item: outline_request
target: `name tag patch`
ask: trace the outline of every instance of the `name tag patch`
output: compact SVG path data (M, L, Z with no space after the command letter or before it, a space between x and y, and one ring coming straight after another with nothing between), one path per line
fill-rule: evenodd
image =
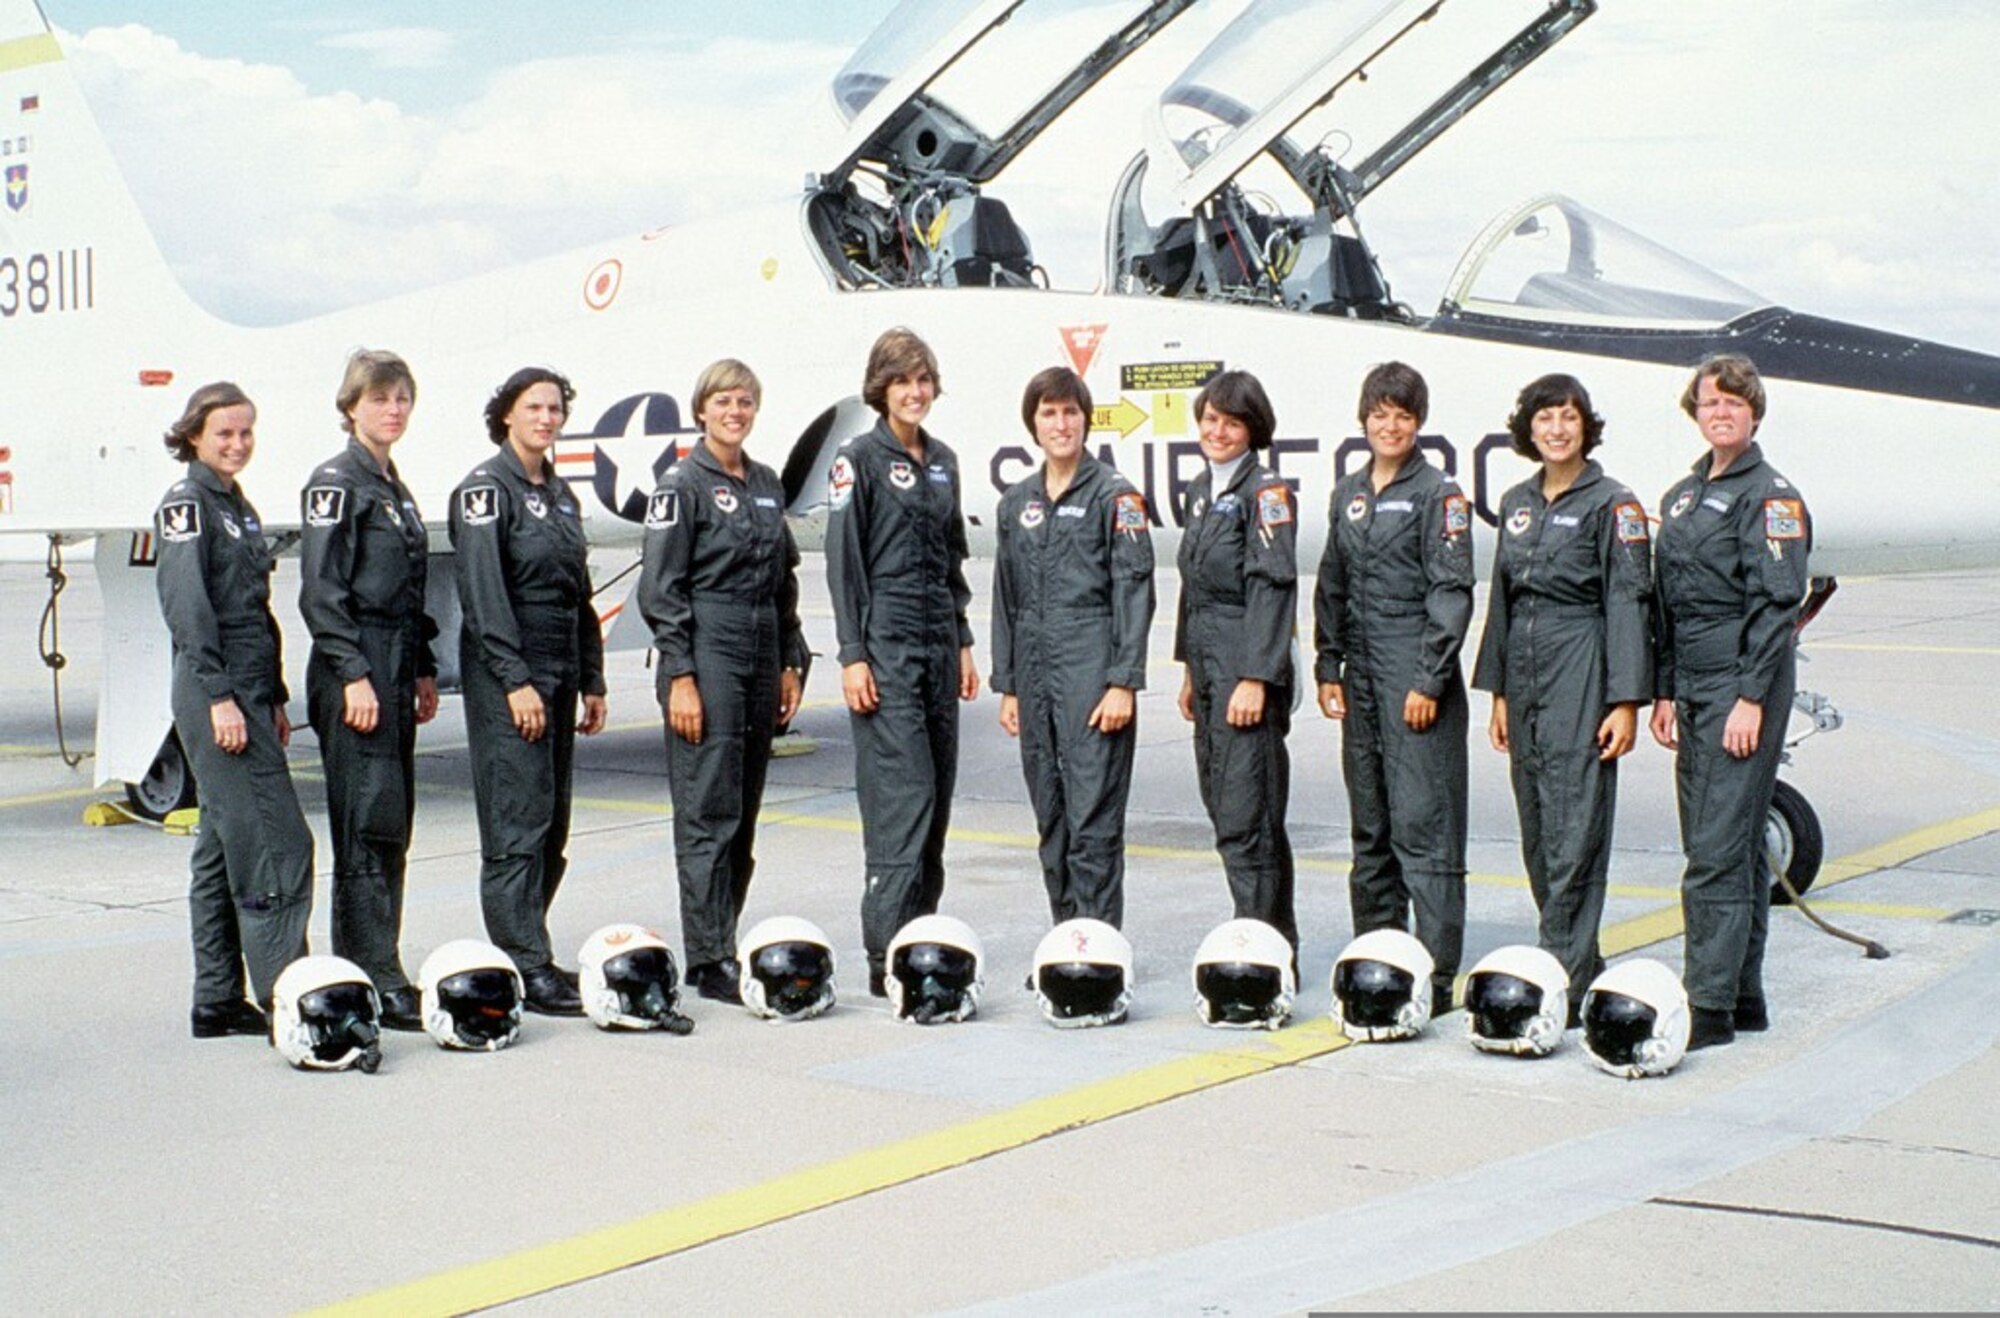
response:
M1059 507L1056 511L1056 516L1070 518L1081 518L1085 516L1087 511L1082 505L1067 505Z

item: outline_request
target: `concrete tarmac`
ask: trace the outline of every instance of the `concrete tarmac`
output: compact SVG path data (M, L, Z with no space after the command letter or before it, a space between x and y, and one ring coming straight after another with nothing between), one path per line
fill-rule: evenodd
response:
M389 1035L379 1075L295 1073L259 1040L188 1037L187 839L142 826L85 828L92 769L60 761L34 625L47 591L40 568L8 562L0 567L0 1169L11 1212L0 1240L0 1308L13 1313L134 1312L270 1313L340 1304L372 1312L892 1312L1258 1314L1320 1309L1857 1309L1990 1311L2000 1306L2000 937L1999 578L1992 574L1847 581L1809 633L1800 684L1832 695L1848 726L1800 745L1785 776L1816 804L1827 834L1817 910L1894 952L1879 962L1777 910L1767 968L1774 1028L1692 1056L1667 1079L1621 1082L1590 1067L1574 1035L1555 1056L1530 1062L1475 1054L1455 1012L1409 1044L1347 1046L1328 1023L1330 963L1349 935L1337 728L1303 707L1291 738L1303 983L1291 1028L1257 1035L1205 1030L1192 1015L1188 965L1202 935L1231 913L1174 700L1172 568L1164 569L1130 822L1126 928L1139 957L1133 1020L1118 1029L1054 1031L1019 985L1048 917L1017 755L988 692L966 709L944 908L981 932L991 961L978 1019L946 1028L899 1025L865 991L858 919L861 861L850 736L830 660L813 674L798 725L818 750L773 764L746 923L779 912L813 918L838 944L840 1005L820 1020L778 1026L691 996L692 1037L604 1035L585 1022L529 1016L517 1047L492 1055L444 1053L420 1035ZM601 924L646 921L679 947L662 734L644 653L611 656L611 729L580 745L571 871L551 915L562 962ZM480 934L477 842L459 702L451 697L419 742L420 797L403 946L410 971L441 941ZM1680 963L1671 758L1643 737L1624 767L1605 951ZM1467 958L1535 936L1505 761L1484 745L1485 698L1475 695ZM61 598L66 728L72 746L90 747L103 618L87 563ZM329 852L318 754L308 730L293 741L293 770L319 841L315 948L324 950ZM813 648L833 649L818 558L803 583ZM307 636L287 606L288 659L298 688ZM989 563L973 563L983 663ZM297 567L283 563L276 594L289 607Z

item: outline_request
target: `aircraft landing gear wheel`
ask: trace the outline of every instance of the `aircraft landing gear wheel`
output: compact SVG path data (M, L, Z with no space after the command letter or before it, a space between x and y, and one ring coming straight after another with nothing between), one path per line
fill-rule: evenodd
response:
M192 806L197 798L196 778L175 732L169 732L145 777L137 782L128 782L125 787L127 799L135 812L150 820L159 821L174 811Z
M1776 785L1765 827L1765 845L1768 854L1775 856L1794 889L1803 896L1816 879L1823 857L1824 840L1821 826L1816 814L1802 793L1781 780ZM1792 900L1773 873L1771 877L1771 904L1788 906Z

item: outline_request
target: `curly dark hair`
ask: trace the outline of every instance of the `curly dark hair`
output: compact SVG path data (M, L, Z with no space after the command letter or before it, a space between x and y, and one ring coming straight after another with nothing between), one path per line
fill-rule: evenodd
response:
M1583 418L1583 455L1587 456L1600 444L1604 423L1603 418L1594 412L1589 394L1579 380L1569 374L1553 373L1537 378L1522 389L1507 423L1514 451L1530 460L1541 461L1532 438L1533 417L1542 410L1567 405L1574 406Z
M554 384L560 391L566 415L575 399L575 390L567 378L554 370L543 367L524 367L510 375L496 390L485 406L484 413L489 439L497 446L505 443L507 436L507 417L522 394L535 385L542 383Z

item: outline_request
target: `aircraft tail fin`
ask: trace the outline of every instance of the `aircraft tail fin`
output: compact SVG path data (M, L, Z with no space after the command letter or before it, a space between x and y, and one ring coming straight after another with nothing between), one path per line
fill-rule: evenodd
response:
M65 338L88 329L100 330L188 315L194 307L169 270L84 99L62 47L35 0L0 0L0 185L0 323L0 334L24 346L40 330Z

